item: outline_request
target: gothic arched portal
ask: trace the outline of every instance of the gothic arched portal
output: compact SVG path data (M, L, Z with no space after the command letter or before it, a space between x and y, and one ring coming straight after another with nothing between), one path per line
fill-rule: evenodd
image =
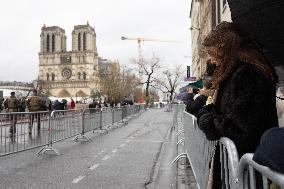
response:
M66 89L62 89L64 90L61 90L57 96L61 98L66 97L71 97L71 95Z

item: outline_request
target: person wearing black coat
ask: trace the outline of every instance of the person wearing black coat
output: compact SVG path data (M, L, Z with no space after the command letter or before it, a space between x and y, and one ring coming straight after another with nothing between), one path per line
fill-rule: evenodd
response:
M274 68L258 45L245 33L240 30L232 23L222 22L205 38L203 44L211 59L211 63L215 63L217 66L212 78L212 82L215 93L213 99L214 103L201 109L198 115L198 126L205 134L208 139L213 140L217 140L221 137L229 137L235 144L240 158L245 153L254 152L258 145L261 137L264 132L270 128L274 127L278 127L278 121L275 96L276 96L276 85L278 78ZM213 188L220 189L224 183L221 180L221 172L219 156L219 147L217 147L214 158L213 169Z
M186 103L186 111L193 115L197 116L199 111L206 103L207 99L210 94L211 82L206 80L203 81L204 85L203 89L198 90L198 94L195 94L193 91L189 90L189 92Z

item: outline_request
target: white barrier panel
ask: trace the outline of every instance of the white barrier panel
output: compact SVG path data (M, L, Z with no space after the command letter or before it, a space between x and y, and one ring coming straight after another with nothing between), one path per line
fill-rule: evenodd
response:
M209 176L209 171L210 163L214 154L216 145L217 145L217 141L211 141L207 140L205 134L199 129L197 125L196 118L192 115L186 112L184 112L184 120L185 142L185 149L196 179L197 184L200 189L206 189L207 187Z
M284 188L284 174L281 174L276 172L265 166L263 166L259 164L252 160L253 156L253 154L249 153L244 155L243 155L240 161L239 166L239 172L240 178L243 183L244 188L257 189L257 182L262 182L263 189L267 189L272 188L272 185L278 185L278 188ZM261 175L257 180L256 171L260 173Z

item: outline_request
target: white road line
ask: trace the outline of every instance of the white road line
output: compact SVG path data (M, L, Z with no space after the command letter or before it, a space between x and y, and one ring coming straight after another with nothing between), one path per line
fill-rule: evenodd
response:
M133 142L145 142L158 143L162 143L164 141L155 141L141 140L133 140Z
M117 151L117 149L115 149L111 152L114 153L118 152Z
M127 143L128 143L131 141L129 140L124 141Z
M93 165L88 169L93 170L99 167L100 164L95 164Z
M76 184L82 180L85 176L79 176L79 177L74 179L72 182L74 184Z
M124 147L125 145L126 144L122 144L118 147Z
M110 156L106 155L108 156L105 156L104 158L100 159L104 161L110 158Z

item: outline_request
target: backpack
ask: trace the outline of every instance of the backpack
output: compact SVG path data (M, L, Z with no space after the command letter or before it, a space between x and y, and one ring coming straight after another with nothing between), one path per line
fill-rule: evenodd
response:
M29 100L29 110L32 111L40 111L41 109L42 103L42 99L40 97L36 96L32 96Z
M11 97L7 99L7 108L10 109L17 109L19 104L17 98L11 98Z

